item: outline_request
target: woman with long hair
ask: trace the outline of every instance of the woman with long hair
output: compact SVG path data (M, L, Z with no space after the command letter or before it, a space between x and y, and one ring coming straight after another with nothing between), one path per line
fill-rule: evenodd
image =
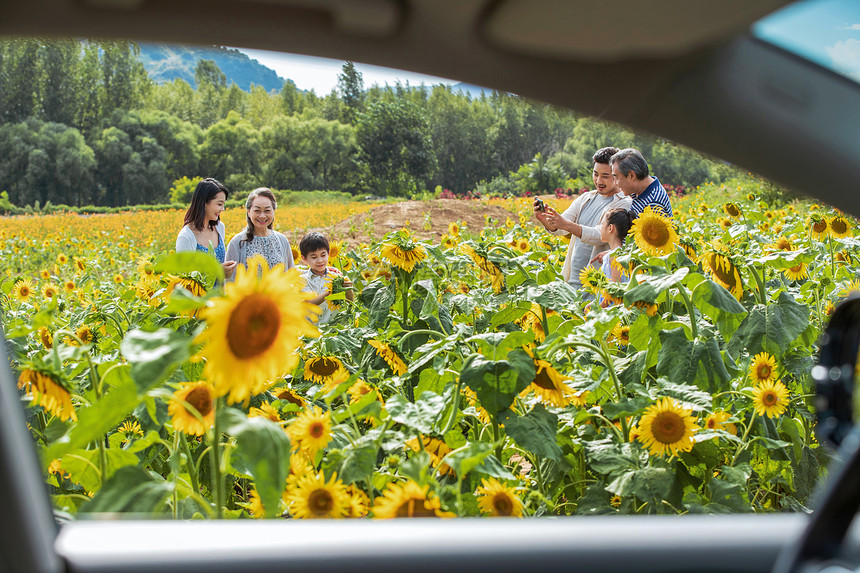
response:
M262 187L253 190L249 195L245 205L247 225L245 231L234 236L229 243L226 254L228 259L237 261L247 267L248 260L252 257L262 257L270 268L278 264L282 264L285 271L295 266L291 247L287 237L273 229L276 206L276 200L273 192L268 188Z
M220 220L220 215L224 210L224 205L229 194L228 188L214 178L205 178L198 183L192 196L191 203L185 215L184 224L177 237L175 248L176 252L199 251L212 254L221 263L228 278L232 276L237 262L225 255L225 226Z

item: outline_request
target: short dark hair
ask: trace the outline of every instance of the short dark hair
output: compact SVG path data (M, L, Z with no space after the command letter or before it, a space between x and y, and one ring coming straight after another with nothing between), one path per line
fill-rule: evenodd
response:
M611 147L605 147L597 150L592 157L593 163L605 164L609 164L612 156L619 152L618 148L609 146Z
M642 155L638 150L632 148L629 148L618 151L610 160L610 165L617 165L622 175L626 177L631 171L635 174L638 180L642 180L649 175L649 168L647 163Z
M615 208L605 212L606 222L616 227L616 234L620 240L624 241L631 227L636 216L633 211L622 208Z
M316 232L311 232L304 235L300 241L299 248L300 253L303 258L307 257L311 253L323 249L326 251L330 251L330 245L328 240L322 233Z
M197 230L202 231L206 225L213 229L217 224L217 221L205 221L205 209L206 203L215 198L218 193L224 193L226 201L229 195L228 188L214 178L205 178L198 183L193 193L190 205L185 215L184 224Z

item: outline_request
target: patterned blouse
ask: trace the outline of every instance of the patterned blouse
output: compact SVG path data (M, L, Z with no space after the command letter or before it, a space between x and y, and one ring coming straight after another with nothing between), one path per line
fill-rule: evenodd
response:
M283 252L282 246L276 235L272 234L265 236L254 236L252 240L247 244L247 260L256 255L262 256L266 261L270 268L278 264L285 264L286 260L286 253Z

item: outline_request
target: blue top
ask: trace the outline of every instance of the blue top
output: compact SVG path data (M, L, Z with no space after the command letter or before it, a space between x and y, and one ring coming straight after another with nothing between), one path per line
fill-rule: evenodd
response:
M612 274L611 270L612 264L612 257L614 253L617 249L612 249L606 253L604 257L602 266L602 270L608 280L612 282ZM625 283L629 282L629 277L622 271L620 278L620 282Z
M638 216L644 211L646 207L651 206L654 211L662 214L667 217L673 217L673 211L667 194L658 178L654 177L654 181L641 193L633 197L631 208Z
M219 233L218 238L218 243L214 250L214 255L219 263L224 263L225 259L226 251L223 239ZM196 246L196 250L200 252L209 253L209 249L197 243Z

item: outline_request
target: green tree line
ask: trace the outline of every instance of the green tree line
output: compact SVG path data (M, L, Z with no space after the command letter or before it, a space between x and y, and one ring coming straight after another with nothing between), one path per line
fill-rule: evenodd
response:
M182 79L158 85L149 80L134 42L10 39L0 42L0 185L14 205L52 204L117 206L167 202L172 181L199 175L216 177L238 192L262 185L280 189L341 191L356 194L408 196L441 186L459 195L468 192L499 194L552 191L557 188L590 185L591 153L605 145L640 148L665 184L690 186L721 179L728 169L680 146L502 92L475 98L446 86L367 86L351 62L344 64L336 89L324 96L300 90L289 79L278 94L253 86L248 93L236 87L212 61L199 59L195 72L196 89Z

